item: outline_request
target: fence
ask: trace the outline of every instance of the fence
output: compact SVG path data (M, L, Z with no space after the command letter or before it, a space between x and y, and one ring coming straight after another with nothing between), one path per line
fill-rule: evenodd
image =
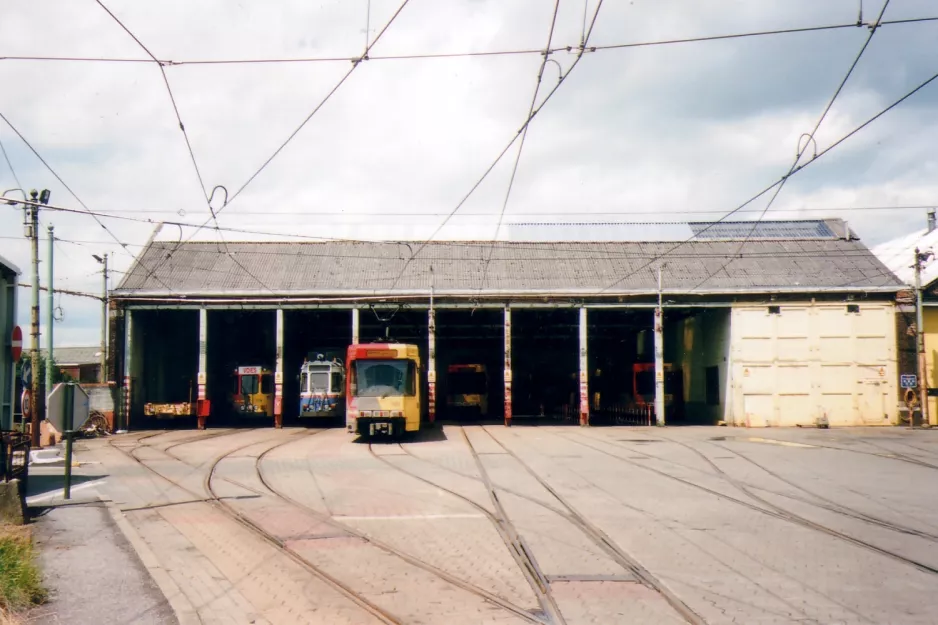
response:
M11 431L0 431L0 480L7 482L13 479L20 479L22 486L21 492L25 492L27 478L31 444L29 435Z

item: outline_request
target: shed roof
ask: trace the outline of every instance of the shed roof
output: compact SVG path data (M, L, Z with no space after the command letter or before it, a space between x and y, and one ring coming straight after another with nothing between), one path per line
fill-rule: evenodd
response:
M648 294L657 292L657 267L661 259L663 289L668 292L723 293L790 291L795 292L897 290L903 285L858 239L819 238L809 238L741 240L695 240L679 245L674 242L482 242L460 241L432 242L422 249L417 242L228 242L226 246L214 243L151 242L112 294L117 297L340 297L358 295L427 295L431 288L438 295L466 296L551 294L584 295Z
M100 364L101 350L100 346L75 346L73 347L58 347L54 348L53 354L56 364L60 366L71 365L81 365ZM44 357L48 351L44 349L40 349Z

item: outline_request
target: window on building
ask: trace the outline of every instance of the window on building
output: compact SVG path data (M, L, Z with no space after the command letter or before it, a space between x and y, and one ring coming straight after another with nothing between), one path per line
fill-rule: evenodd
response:
M768 306L768 314L776 315L780 315L781 311L780 306Z
M706 405L721 405L720 397L721 395L719 367L717 366L706 367L705 373L706 397Z
M845 307L847 308L847 313L850 314L858 314L860 313L860 309L859 305L855 304L849 304Z

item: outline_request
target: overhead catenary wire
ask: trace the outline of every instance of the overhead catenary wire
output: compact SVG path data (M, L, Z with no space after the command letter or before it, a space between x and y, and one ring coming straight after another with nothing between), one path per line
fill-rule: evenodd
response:
M808 140L802 149L800 140L794 161L778 186L776 186L771 196L752 226L749 233L740 244L740 248L748 241L779 195L786 184L790 175L794 172L811 142L815 141L815 136L861 59L876 33L891 0L885 0L877 18L870 27L870 32L832 96L811 131L802 137L807 136ZM702 286L715 275L727 269L733 260L728 260L722 267L704 277L695 288Z
M200 169L188 134L186 130L171 86L164 66L151 51L113 12L100 0L94 0L135 42L156 64L159 70L173 109L174 114L185 143L203 198L217 229L218 224L216 214L211 203L214 193L219 187L214 188L211 197L208 192ZM264 283L247 268L232 256L232 260L248 275L253 278L263 287ZM227 252L227 243L219 230L218 234ZM226 201L227 203L227 190L225 190Z
M17 188L22 189L22 184L21 184L10 159L2 139L2 133L0 133L0 152L2 152L4 159L11 174L16 184Z
M849 23L777 29L717 35L713 35L590 46L586 51L595 52L633 48L665 46L793 34L851 29L870 25L862 23ZM344 63L353 62L362 57L350 56L325 56L320 57L219 59L159 59L155 61L166 66L198 66L260 64ZM481 51L369 55L370 61L396 61L536 55L543 54L541 48ZM18 55L2 55L0 61L16 61L141 64L154 63L151 58ZM882 21L881 26L909 24L938 21L938 16L931 16ZM578 52L578 45L568 45L552 48L550 52Z
M550 50L553 39L557 17L560 6L560 0L555 0L545 50L537 74L535 88L527 114L526 121L518 143L518 147L504 198L498 218L493 240L497 240L500 231L520 162L526 138L530 127L529 122L536 107L545 69L550 57ZM480 288L484 288L491 254L490 248L488 259L483 267ZM584 35L580 50L581 56L588 40L588 36ZM586 17L584 12L584 27Z
M583 48L575 59L566 73L562 74L558 81L542 101L529 115L522 126L479 178L472 186L468 192L447 215L428 238L420 244L412 256L411 260L421 253L428 243L433 240L478 188L493 170L543 108L547 104L583 58ZM593 26L602 7L602 0L598 1L592 20ZM408 265L406 263L394 284L400 280L406 271Z
M296 128L247 180L243 183L217 212L213 212L212 217L204 222L187 240L191 240L200 229L205 227L209 222L219 214L245 190L289 144L307 124L323 107L363 62L370 59L370 51L379 41L407 5L410 0L403 0L392 16L367 47L364 51L362 56L351 60L352 64L350 68L312 110ZM172 251L166 257L171 257Z
M694 235L676 244L663 254L656 256L647 263L618 279L602 290L606 291L614 288L639 271L646 269L696 238L701 233L723 222L782 183L786 179L795 175L814 163L852 137L938 79L938 72L922 82L910 91L847 133L823 150L814 155L812 159L794 169L788 177L777 180L738 206L711 223Z
M73 211L90 215L103 230L119 245L125 250L130 253L127 249L127 244L114 234L101 220L96 214L94 214L75 192L61 177L4 114L0 111L0 118L20 139L34 155L53 176L66 190L85 211ZM173 290L170 286L162 282L158 277L154 276L164 287L173 292ZM47 207L43 205L41 207L44 211ZM29 202L21 201L21 203L27 204Z

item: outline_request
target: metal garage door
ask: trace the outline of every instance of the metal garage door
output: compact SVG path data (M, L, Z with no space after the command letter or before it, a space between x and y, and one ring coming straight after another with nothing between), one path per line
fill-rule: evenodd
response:
M737 307L733 309L731 356L733 402L731 420L739 425L762 426L779 426L815 423L819 417L826 417L831 425L866 425L895 423L897 416L895 401L895 366L894 308L888 304L852 305L826 305L801 305Z

